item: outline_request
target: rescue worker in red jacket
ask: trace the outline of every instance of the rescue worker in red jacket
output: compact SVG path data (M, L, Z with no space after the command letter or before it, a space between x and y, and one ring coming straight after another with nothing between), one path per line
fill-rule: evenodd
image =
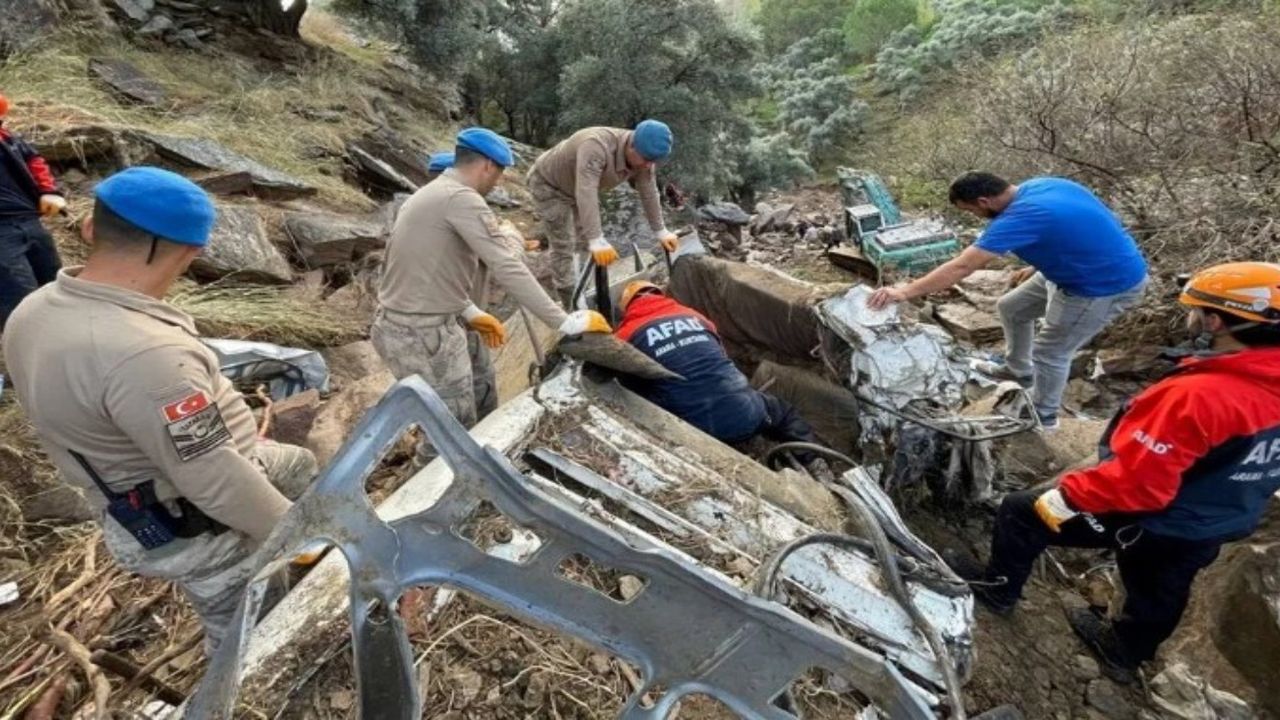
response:
M1052 489L1036 488L1007 495L997 513L990 560L984 570L951 555L960 574L981 582L974 585L975 596L999 615L1011 614L1037 557L1049 546L1114 549L1126 596L1121 614L1112 622L1085 608L1067 611L1071 626L1098 658L1106 675L1119 682L1131 681L1139 664L1150 659L1178 625L1197 573L1215 560L1223 543L1242 539L1254 532L1269 501L1280 487L1280 264L1245 262L1215 266L1197 273L1184 288L1179 301L1189 307L1187 329L1210 351L1186 360L1168 376L1131 399L1111 422L1101 441L1098 465L1064 473Z
M754 388L726 354L714 324L698 312L666 296L659 287L649 281L634 281L625 288L619 301L622 317L615 335L684 379L648 380L627 376L621 382L628 388L703 431L728 444L742 443L758 435L777 442L817 442L812 427L786 402ZM812 471L825 474L826 462L800 451L795 456Z
M62 265L53 239L41 223L40 218L58 213L66 207L66 202L46 162L33 147L3 125L9 106L8 100L0 94L0 330L2 330L10 314L22 299L37 288L53 281Z

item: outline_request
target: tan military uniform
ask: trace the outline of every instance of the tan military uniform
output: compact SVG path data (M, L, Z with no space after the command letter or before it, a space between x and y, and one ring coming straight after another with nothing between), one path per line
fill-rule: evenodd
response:
M599 195L626 181L633 181L650 227L655 233L664 227L655 174L651 169L632 171L626 164L625 149L630 142L633 131L604 127L594 127L581 130L540 155L526 179L551 248L555 286L559 292L571 291L577 280L575 260L584 254L589 240L602 236Z
M216 644L229 621L249 573L248 559L316 473L315 458L305 449L258 441L252 412L230 382L220 374L216 356L198 340L193 320L175 307L136 292L78 279L79 267L61 271L56 281L28 297L13 314L3 336L4 353L16 394L50 458L66 480L79 487L92 505L104 509L107 499L69 452L80 452L112 491L122 492L151 479L161 502L182 497L230 529L220 534L177 539L157 549L146 550L108 515L102 515L107 546L123 567L142 574L173 580L182 586L204 622L209 643Z
M458 317L479 312L490 277L549 327L560 327L567 314L547 295L522 260L522 249L510 242L481 195L458 180L453 168L413 194L399 212L388 243L379 294L379 309L370 333L374 346L397 379L418 373L439 393L459 421L469 427L497 404L493 368L487 350L474 332L467 332ZM420 447L419 460L424 461L432 455L426 445Z

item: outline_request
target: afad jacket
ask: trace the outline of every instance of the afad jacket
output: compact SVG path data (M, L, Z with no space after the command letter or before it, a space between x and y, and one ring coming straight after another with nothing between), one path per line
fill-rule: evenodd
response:
M665 296L641 295L630 302L615 335L685 379L648 381L634 378L624 379L624 385L663 408L718 439L730 443L745 441L755 434L767 417L763 399L728 357L722 345L715 325L703 315Z
M1100 464L1065 474L1059 484L1067 501L1074 509L1092 513L1136 513L1141 527L1158 534L1190 539L1239 539L1254 531L1268 502L1280 487L1280 348L1261 348L1184 361L1176 370L1129 401L1111 422L1100 444Z

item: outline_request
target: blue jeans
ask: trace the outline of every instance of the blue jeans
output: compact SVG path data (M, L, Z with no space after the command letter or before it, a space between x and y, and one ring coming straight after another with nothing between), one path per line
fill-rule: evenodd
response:
M1074 355L1123 311L1135 305L1142 296L1148 282L1145 278L1133 287L1119 294L1100 297L1083 297L1066 293L1038 272L1033 277L1000 298L997 307L1005 332L1007 367L1017 376L1033 376L1032 400L1041 417L1056 416L1067 384ZM1041 318L1043 323L1037 333L1034 323Z
M61 264L53 239L37 217L25 218L0 218L0 330L2 330L10 314L25 297L39 287L54 280Z

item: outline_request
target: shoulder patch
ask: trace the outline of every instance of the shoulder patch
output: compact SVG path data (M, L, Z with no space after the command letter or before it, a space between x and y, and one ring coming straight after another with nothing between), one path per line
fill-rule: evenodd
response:
M502 238L499 222L495 214L491 212L486 212L481 215L481 220L486 229L492 236Z
M180 459L184 462L194 459L223 444L232 437L218 406L210 401L204 391L197 391L178 401L164 405L162 411L166 421L165 428Z

